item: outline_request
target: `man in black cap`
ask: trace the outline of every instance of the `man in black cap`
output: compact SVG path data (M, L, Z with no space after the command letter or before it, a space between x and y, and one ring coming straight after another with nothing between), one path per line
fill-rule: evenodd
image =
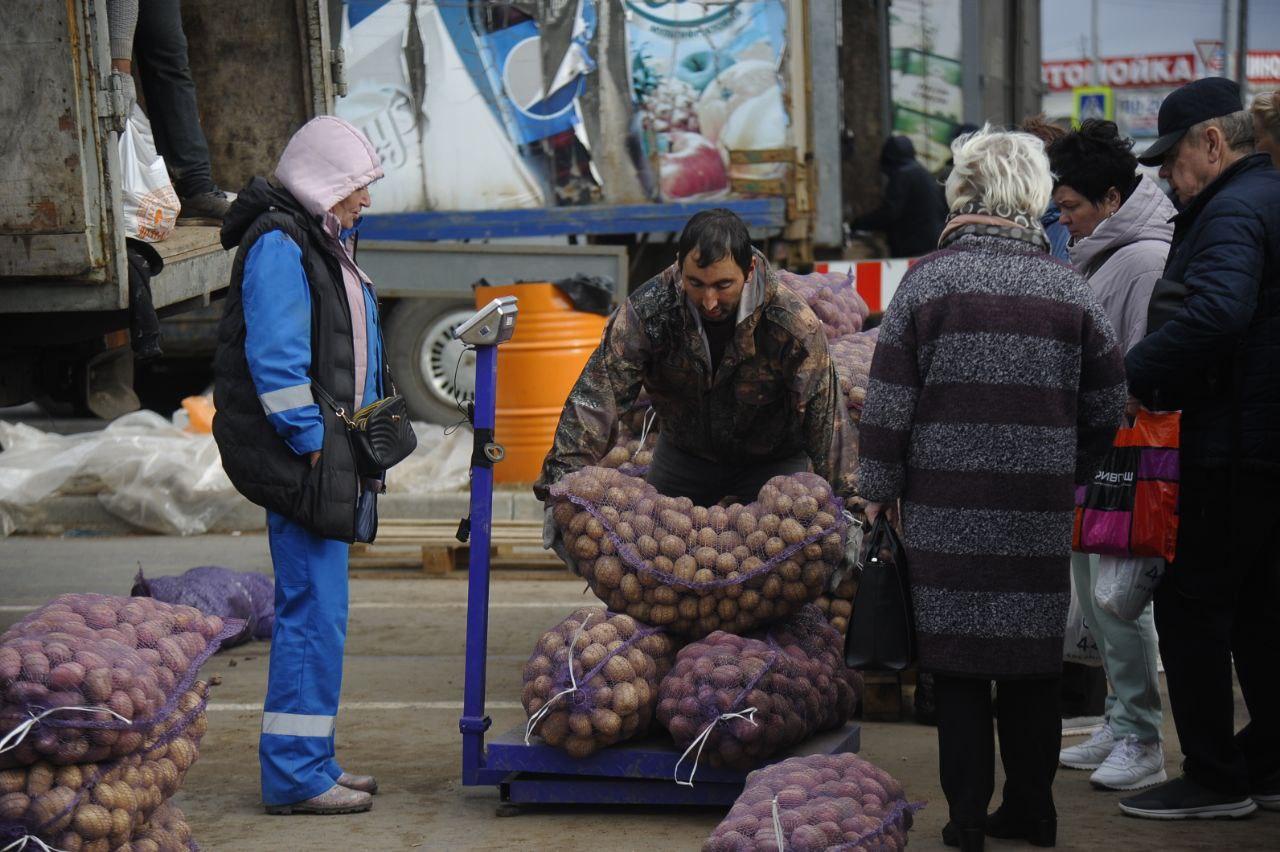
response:
M1234 81L1211 77L1185 85L1166 98L1157 117L1160 136L1139 158L1145 165L1158 165L1182 204L1164 272L1151 298L1147 336L1127 353L1126 366L1131 392L1154 410L1182 410L1180 445L1181 474L1177 552L1155 596L1155 617L1174 719L1185 760L1183 776L1122 801L1121 810L1133 816L1163 819L1241 817L1261 807L1280 810L1280 683L1274 628L1280 584L1280 176L1267 155L1253 153L1253 128ZM1234 733L1233 661L1251 721L1238 735Z

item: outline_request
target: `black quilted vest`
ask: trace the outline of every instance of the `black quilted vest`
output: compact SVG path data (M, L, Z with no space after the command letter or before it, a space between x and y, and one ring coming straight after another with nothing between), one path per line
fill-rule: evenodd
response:
M216 412L212 427L226 473L239 492L254 503L294 520L322 537L352 542L359 482L346 428L329 407L319 403L326 430L320 462L313 468L306 457L295 454L268 421L250 374L245 351L246 330L242 305L242 285L245 259L256 240L270 231L281 230L301 246L303 267L311 294L311 380L319 383L349 412L354 399L354 355L351 318L339 262L326 247L319 217L309 215L287 191L255 177L231 206L221 232L224 248L238 247L218 336L218 345L214 362Z

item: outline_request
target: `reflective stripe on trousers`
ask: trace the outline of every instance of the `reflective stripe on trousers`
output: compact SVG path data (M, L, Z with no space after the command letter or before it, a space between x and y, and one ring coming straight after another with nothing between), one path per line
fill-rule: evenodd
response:
M342 772L335 759L334 735L341 683L348 610L348 547L344 542L322 538L280 515L268 511L268 537L275 576L275 624L273 630L268 683L259 748L263 802L268 805L289 804L308 799L330 788Z

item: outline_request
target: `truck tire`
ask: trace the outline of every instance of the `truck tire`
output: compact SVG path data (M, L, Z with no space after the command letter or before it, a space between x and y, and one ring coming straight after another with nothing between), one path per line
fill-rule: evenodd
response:
M421 298L410 298L399 301L390 312L385 329L387 355L395 385L405 398L414 419L445 425L456 423L465 417L461 410L474 396L474 354L453 338L453 330L476 312L470 301Z

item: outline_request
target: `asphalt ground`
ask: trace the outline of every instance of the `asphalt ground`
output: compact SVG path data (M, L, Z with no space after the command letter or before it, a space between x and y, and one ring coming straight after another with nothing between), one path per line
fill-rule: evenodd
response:
M264 816L259 803L256 743L267 673L267 644L258 642L213 656L202 674L222 678L211 697L209 729L198 760L176 800L187 814L202 848L209 850L601 850L696 850L723 816L723 810L592 808L573 807L526 809L512 817L499 817L497 789L461 787L459 720L462 696L466 585L461 579L354 579L338 738L339 759L349 771L377 774L382 788L371 813L342 817ZM126 536L11 537L0 541L0 630L60 592L77 591L127 594L140 563L149 575L177 573L198 564L221 564L244 570L271 571L265 536L247 534L192 537ZM1056 783L1060 848L1129 850L1228 849L1280 849L1280 813L1262 812L1242 821L1162 823L1125 818L1115 806L1121 795L1091 790L1084 772L1061 770ZM576 580L529 580L510 575L493 582L488 665L488 711L498 732L522 724L520 669L538 636L575 606L595 601ZM862 732L862 754L902 780L911 799L928 801L910 836L913 848L938 849L947 808L937 778L935 729L910 723L867 723ZM1181 758L1171 719L1165 721L1168 772L1175 775ZM989 849L1017 849L1017 844L989 840ZM1247 715L1237 699L1241 723Z

